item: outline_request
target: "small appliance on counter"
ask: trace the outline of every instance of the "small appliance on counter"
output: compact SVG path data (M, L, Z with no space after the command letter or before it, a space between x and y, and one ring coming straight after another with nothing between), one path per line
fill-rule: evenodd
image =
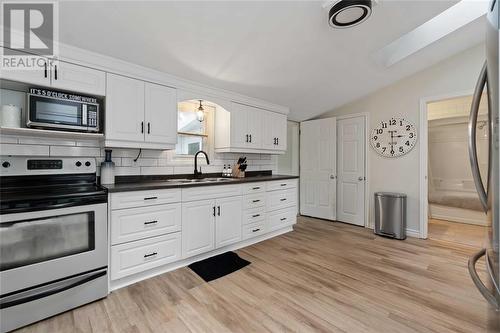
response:
M15 105L11 104L6 104L8 105L2 105L1 107L0 118L0 124L2 127L19 128L21 127L21 116L22 112L21 108Z
M35 88L30 88L28 95L27 127L62 130L82 132L100 133L102 132L100 124L101 116L100 106L97 98L64 92Z
M103 184L109 185L110 184L114 184L115 182L115 163L111 161L113 160L111 158L112 150L110 149L106 149L105 152L105 160L101 163L100 176L100 183Z

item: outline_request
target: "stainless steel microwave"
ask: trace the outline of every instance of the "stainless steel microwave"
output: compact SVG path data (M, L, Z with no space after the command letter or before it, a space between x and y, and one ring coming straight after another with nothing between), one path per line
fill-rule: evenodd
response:
M28 95L27 127L64 130L84 132L101 132L101 126L100 121L101 117L99 104L97 99L93 97L82 96L64 92L35 88L30 88Z

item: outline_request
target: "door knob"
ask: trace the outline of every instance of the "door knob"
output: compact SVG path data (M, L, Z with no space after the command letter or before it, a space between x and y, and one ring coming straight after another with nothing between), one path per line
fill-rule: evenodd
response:
M364 177L360 176L358 177L358 181L363 181L364 179Z
M330 179L335 179L336 177L334 175L330 175Z

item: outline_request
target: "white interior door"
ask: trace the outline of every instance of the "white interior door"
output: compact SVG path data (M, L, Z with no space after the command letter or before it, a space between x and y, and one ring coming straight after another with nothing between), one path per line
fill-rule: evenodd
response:
M302 215L333 220L336 218L336 182L335 178L336 172L336 118L322 119L302 122L300 126L301 135L300 144L300 211Z
M353 118L342 119L337 122L338 140L337 151L338 149L338 164L337 168L338 172L337 183L337 220L344 222L362 226L365 224L365 185L366 181L365 172L365 117L355 117Z

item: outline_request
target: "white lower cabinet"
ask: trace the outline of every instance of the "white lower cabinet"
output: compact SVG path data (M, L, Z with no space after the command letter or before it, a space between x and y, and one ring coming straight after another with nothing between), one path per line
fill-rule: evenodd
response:
M188 202L182 204L182 257L185 258L206 252L215 249L215 223L216 207L215 200L201 200L199 201Z
M118 245L111 247L111 278L112 280L121 278L150 269L176 261L181 259L181 236L179 232Z
M232 197L219 199L216 200L217 209L216 224L216 248L219 248L240 241L242 232L241 228L242 224L242 201L240 196L236 197Z
M122 243L150 237L163 234L179 231L181 230L181 203L169 204L149 207L145 207L115 210L111 212L111 244L114 245Z
M297 180L286 180L279 182L273 181L267 182L193 187L181 189L161 189L111 193L109 209L111 250L110 266L111 286L127 284L149 276L149 270L231 245L237 248L242 242L261 236L262 240L271 232L279 232L296 223L297 201Z

